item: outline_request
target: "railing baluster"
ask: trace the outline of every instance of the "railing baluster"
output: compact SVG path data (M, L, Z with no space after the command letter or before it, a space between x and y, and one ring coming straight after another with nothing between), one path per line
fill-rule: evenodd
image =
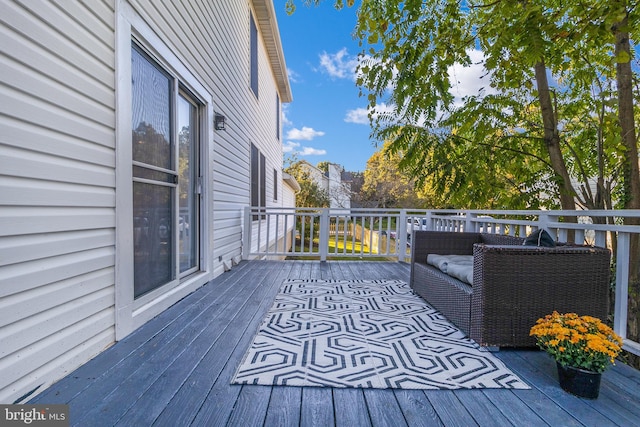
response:
M301 216L301 240L300 251L301 253L305 253L304 244L306 237L306 224L307 216L306 214Z
M616 275L615 303L614 314L614 331L624 339L626 338L628 307L628 289L629 267L629 260L630 238L629 233L619 232L617 240Z
M271 215L266 215L266 213L265 212L266 222L266 239L265 246L266 250L265 251L268 256L269 253L271 240L270 239L271 219Z
M320 216L319 233L319 241L320 261L326 261L328 253L329 218L329 211L326 207L325 209L321 210Z
M331 214L330 209L245 207L243 211L242 240L242 259L295 255L317 257L325 261L330 252L335 256L351 258L393 257L402 263L407 257L407 238L414 228L454 232L475 231L523 236L537 229L546 229L560 242L566 241L567 236L572 235L577 243L585 242L609 248L617 237L615 306L614 329L625 338L625 349L640 355L640 343L630 341L626 336L629 283L629 243L631 235L640 233L640 226L621 225L623 219L629 217L640 217L640 211L590 211L585 215L586 211L496 211L416 210L352 209L347 212L341 211ZM587 223L568 222L569 218L581 218L587 216L593 219ZM314 252L314 235L317 231L319 235L319 252ZM331 252L328 245L330 235L334 237L335 247ZM391 246L391 234L395 230L395 248ZM596 218L615 219L614 223L596 220ZM296 236L299 231L300 246L296 249ZM381 243L385 232L386 244ZM356 250L357 240L360 244L360 249ZM350 240L351 250L346 249ZM559 222L561 216L566 222ZM387 220L386 227L381 224ZM369 249L364 251L365 243ZM289 226L290 216L293 223ZM426 226L422 225L426 218ZM342 248L338 247L341 240Z

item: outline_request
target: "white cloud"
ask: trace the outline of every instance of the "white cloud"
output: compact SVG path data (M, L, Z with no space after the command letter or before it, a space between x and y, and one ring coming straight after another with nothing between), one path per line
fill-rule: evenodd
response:
M485 94L495 94L496 92L490 85L490 76L484 66L485 58L483 53L479 50L469 50L468 52L471 62L471 66L464 66L457 64L449 68L450 82L452 86L451 92L456 98L455 104L458 106L462 104L462 98L466 96L471 96L478 95L483 89Z
M299 145L301 144L291 141L286 141L283 145L283 152L286 153L295 152L297 147L301 146Z
M292 125L292 123L289 119L288 116L289 112L290 104L282 104L281 107L281 115L282 123L283 127L288 127Z
M358 64L358 58L349 55L346 47L333 54L323 52L320 56L320 66L322 70L334 78L350 78L355 80L356 74L356 68Z
M297 83L301 82L301 79L299 74L295 71L289 68L287 68L287 72L289 80L292 83Z
M288 131L286 138L294 141L307 140L309 141L314 139L316 137L323 136L325 133L321 131L317 131L312 128L308 127L302 127L302 129L295 128Z
M366 108L357 108L352 110L348 110L344 119L345 122L359 124L369 125L369 119L368 114L369 110ZM396 109L392 106L385 103L377 104L373 111L374 118L380 114L394 114Z
M299 151L300 155L306 156L317 155L324 155L326 154L326 150L322 149L317 149L310 147L303 147L301 151Z
M352 110L348 110L344 119L344 121L348 123L363 124L369 124L368 112L366 108L357 108Z
M300 148L301 144L293 141L286 141L283 145L283 153L294 153L302 156L321 155L325 155L327 150L310 147L305 146Z

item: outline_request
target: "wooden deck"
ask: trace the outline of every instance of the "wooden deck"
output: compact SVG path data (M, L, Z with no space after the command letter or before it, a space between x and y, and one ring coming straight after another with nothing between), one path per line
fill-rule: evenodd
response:
M640 426L640 372L619 363L603 375L600 397L596 400L579 399L564 392L558 386L554 363L544 352L503 350L495 354L531 386L532 390L467 390L445 391L350 389L306 387L230 386L230 380L283 280L287 278L356 279L409 279L409 264L389 262L251 261L242 263L187 297L35 398L31 403L65 403L70 405L71 424L82 426L151 426L314 426L468 426L478 425L557 426Z

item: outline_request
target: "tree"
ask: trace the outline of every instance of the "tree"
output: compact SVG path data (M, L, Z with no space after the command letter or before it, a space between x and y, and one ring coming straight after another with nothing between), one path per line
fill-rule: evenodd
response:
M393 139L398 148L410 153L409 144L422 144L426 151L445 137L452 137L451 121L461 126L463 117L474 131L476 143L492 137L498 147L530 156L530 161L545 161L551 183L555 185L554 194L562 208L574 208L576 199L582 206L601 205L602 195L584 197L588 191L577 191L572 183L580 181L580 190L590 188L588 170L581 169L587 162L575 144L584 142L564 133L565 124L574 117L562 117L563 112L576 113L576 103L583 105L580 120L598 118L604 123L602 109L612 96L607 87L625 87L611 84L613 65L610 60L614 47L612 32L619 28L628 30L617 39L629 40L623 36L637 33L637 10L622 0L613 4L598 0L569 5L558 1L497 1L484 4L460 4L456 1L443 0L422 2L362 2L356 34L371 47L361 65L359 83L368 96L374 135L381 140ZM461 108L455 107L450 70L456 63L469 65L476 48L481 49L490 85L500 96L469 97ZM624 151L624 156L601 155L599 161L610 160L616 162L603 168L629 170L624 180L633 183L637 180L637 141L630 130L619 130L618 139L599 139L610 144L603 149L609 153ZM505 98L517 101L508 106L510 114L498 110L492 119L499 122L487 128L471 114L470 107L505 108ZM618 68L629 69L630 47L625 45L616 56ZM381 102L389 103L396 106L395 114L375 114L375 106ZM522 109L538 111L538 119L530 116L513 128L514 117L524 117ZM623 199L640 200L640 193L629 184ZM544 158L533 152L532 145L542 143L545 148ZM621 151L620 137L623 133L630 139ZM513 145L514 137L527 143L525 147ZM506 137L498 145L496 130ZM612 97L621 98L624 91L618 90ZM548 80L548 74L554 76L553 87ZM586 82L598 84L588 89ZM616 186L624 182L620 180L610 183ZM632 104L627 110L634 114ZM626 120L630 128L633 120ZM623 98L632 100L628 93ZM625 81L630 81L630 72Z
M326 175L329 171L329 168L330 162L326 161L320 161L322 162L317 162L319 163L315 166L320 170L322 170Z
M284 168L284 171L294 177L302 189L296 193L296 206L301 207L329 207L330 203L329 196L325 190L319 187L317 183L311 178L308 170L304 168L302 161L299 161L294 157L285 160L288 166Z
M382 148L374 153L368 160L361 192L362 198L376 204L376 207L385 208L434 208L439 206L439 200L432 188L426 186L416 187L416 180L400 172L399 167L401 155L389 150L390 143L385 143Z
M483 3L452 0L408 0L403 2L363 0L359 7L356 34L368 50L363 53L358 83L368 98L373 134L380 141L391 141L390 151L403 153L402 168L421 180L431 178L451 194L460 196L465 187L474 186L470 199L491 203L491 180L501 176L513 176L513 186L503 185L495 196L510 203L524 199L517 196L520 190L534 200L542 188L551 196L547 202L569 210L576 206L607 208L640 208L640 178L636 124L639 118L637 72L631 65L634 41L640 36L638 3L625 0L590 0L579 2L555 0L499 0ZM451 71L456 63L467 66L472 63L471 52L482 51L490 92L466 98L458 106L452 92ZM630 299L630 336L637 339L640 334L640 250L634 240ZM395 106L395 112L383 114L374 110L381 102ZM483 176L482 169L471 165L472 157L485 168L496 172ZM594 177L597 181L594 192L590 183ZM306 0L317 5L322 0Z

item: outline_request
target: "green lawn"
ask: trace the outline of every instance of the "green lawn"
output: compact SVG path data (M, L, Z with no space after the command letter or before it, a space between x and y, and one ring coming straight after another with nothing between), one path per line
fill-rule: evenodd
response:
M329 245L327 260L353 260L353 255L349 256L340 256L340 253L347 253L356 255L362 253L367 254L371 254L369 247L358 241L353 242L353 241L349 239L345 242L341 236L336 240L335 236L330 236L328 244ZM363 257L362 260L375 261L386 261L392 259L387 257ZM319 253L319 239L314 237L311 252L315 253ZM293 259L310 260L317 259L317 257L307 256L291 256L287 259ZM301 243L299 239L296 239L295 247L295 251L301 251ZM304 248L307 252L309 249L309 241L305 239ZM337 247L338 254L335 254L336 248Z

